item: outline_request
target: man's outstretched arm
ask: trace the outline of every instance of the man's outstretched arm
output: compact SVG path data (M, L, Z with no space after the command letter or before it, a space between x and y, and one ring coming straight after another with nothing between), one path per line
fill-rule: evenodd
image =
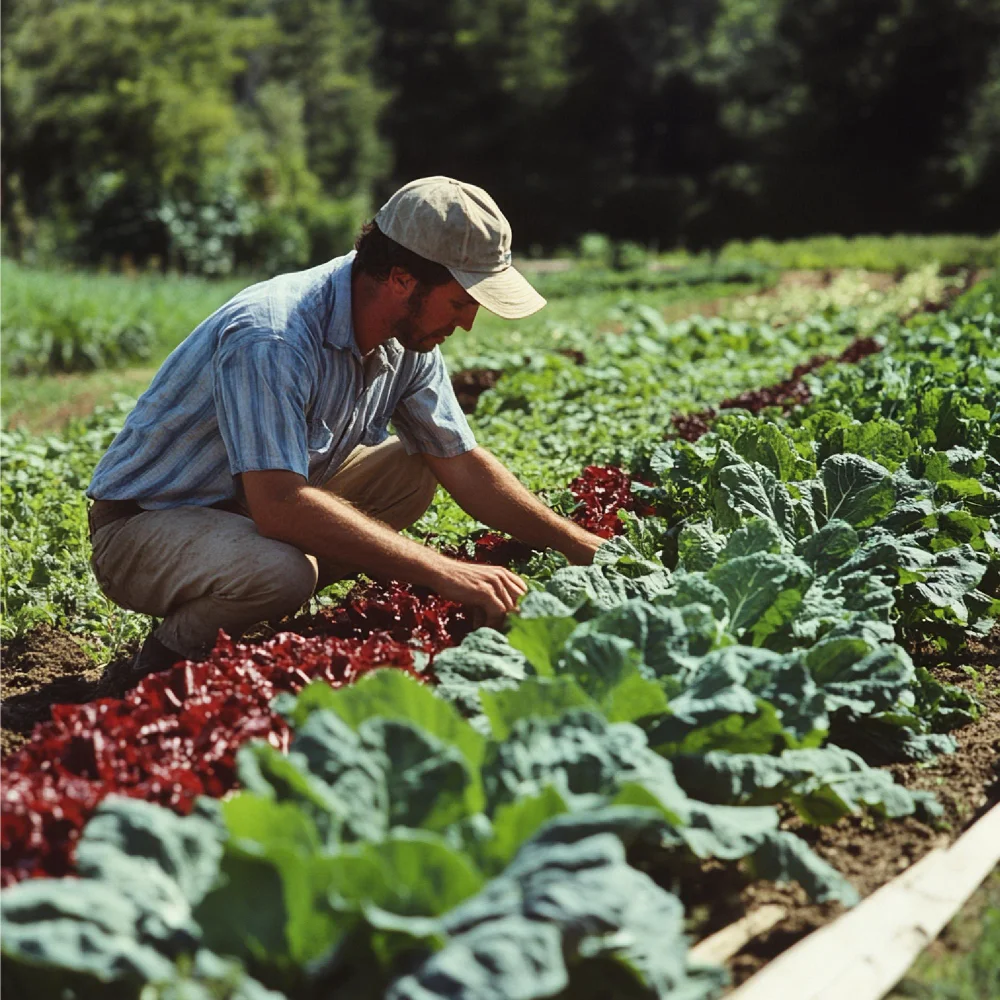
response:
M482 609L489 625L498 626L505 614L512 612L528 587L517 575L502 567L486 566L454 560L407 538L326 491L309 486L304 477L290 471L268 470L243 473L242 482L249 511L261 535L283 541L319 558L353 566L378 579L392 578L427 586L450 599Z
M504 531L534 548L553 548L563 553L572 563L580 565L590 564L597 549L604 540L555 513L530 492L500 461L484 448L478 447L457 457L439 458L425 454L424 459L439 481L464 511L496 530Z

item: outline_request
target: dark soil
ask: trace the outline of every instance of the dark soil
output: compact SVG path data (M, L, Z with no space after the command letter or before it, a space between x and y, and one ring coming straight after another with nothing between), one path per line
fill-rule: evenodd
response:
M0 707L0 752L5 756L26 741L36 723L49 720L53 705L67 703L83 703L102 697L118 697L125 693L115 685L103 680L104 668L96 666L81 644L72 635L43 624L23 637L4 643L0 649L0 689L2 696ZM116 662L130 661L136 650L131 649L123 652Z
M451 382L460 406L464 413L470 413L474 412L480 395L487 390L493 388L502 376L502 371L493 369L468 369L455 373L451 378Z

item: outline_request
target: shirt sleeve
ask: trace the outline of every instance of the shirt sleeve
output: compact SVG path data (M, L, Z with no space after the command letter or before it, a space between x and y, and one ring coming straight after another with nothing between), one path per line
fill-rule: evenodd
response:
M455 457L476 448L477 442L457 400L439 350L435 348L422 362L413 380L398 402L392 418L394 428L408 454L424 453L443 458Z
M219 350L213 361L213 391L219 426L228 456L231 475L273 469L288 470L308 477L309 461L306 413L309 390L308 366L300 352L276 335L264 335L257 339L241 338Z

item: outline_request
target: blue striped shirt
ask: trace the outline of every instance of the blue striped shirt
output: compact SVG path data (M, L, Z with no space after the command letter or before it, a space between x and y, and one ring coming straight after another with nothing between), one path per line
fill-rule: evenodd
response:
M277 469L300 473L316 486L325 483L357 445L376 445L387 438L390 419L407 452L453 458L477 446L457 401L438 348L425 354L406 350L393 338L363 357L355 343L351 306L351 253L309 270L279 276L245 289L198 326L168 357L95 470L86 495L95 499L136 499L146 509L164 509L186 504L211 505L235 497L234 476L247 471Z

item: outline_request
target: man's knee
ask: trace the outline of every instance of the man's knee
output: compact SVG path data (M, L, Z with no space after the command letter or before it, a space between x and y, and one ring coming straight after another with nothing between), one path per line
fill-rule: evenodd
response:
M412 525L427 511L434 499L438 483L436 476L420 454L407 455L402 450L398 458L401 464L399 472L399 481L406 484L405 490L387 514L387 519L395 529L401 530Z
M310 599L316 587L318 573L316 560L290 544L277 542L264 549L259 548L247 554L248 563L240 581L239 593L231 595L235 601L248 601L261 609L261 619L279 617L294 612Z

